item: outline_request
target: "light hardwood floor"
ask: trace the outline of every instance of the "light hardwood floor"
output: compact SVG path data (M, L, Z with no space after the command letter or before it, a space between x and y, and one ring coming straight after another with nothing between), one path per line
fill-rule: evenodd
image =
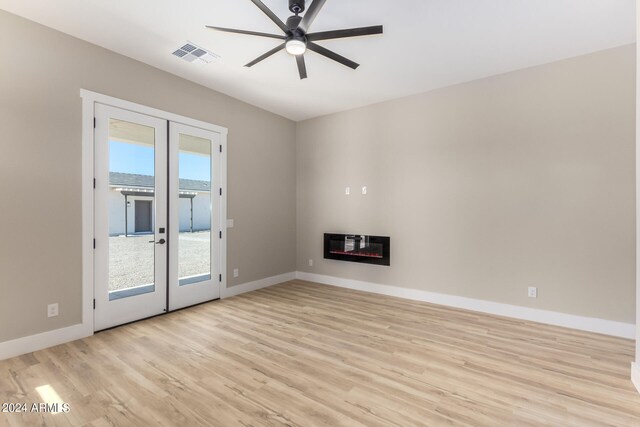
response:
M0 414L0 425L78 425L273 426L401 426L424 425L517 426L590 426L595 425L640 426L640 398L629 380L633 341L304 282L295 281L221 301L214 302L97 334L89 338L0 362L0 402L41 402L36 388L47 384L72 408L68 414Z

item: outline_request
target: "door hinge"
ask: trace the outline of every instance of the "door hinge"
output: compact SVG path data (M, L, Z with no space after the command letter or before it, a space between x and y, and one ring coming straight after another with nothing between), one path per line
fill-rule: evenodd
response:
M222 145L219 145L219 152L222 153Z
M96 307L96 301L97 300L93 299L93 307L94 311Z
M94 178L93 181L93 187L95 190L96 186L96 178Z
M222 188L220 188L219 191L219 195L222 196Z
M219 231L219 238L222 239L222 231Z
M93 242L93 247L95 250L96 246L96 240L94 237Z
M219 281L222 282L222 274L219 274Z
M96 127L96 118L94 117L93 122L93 126L95 130Z

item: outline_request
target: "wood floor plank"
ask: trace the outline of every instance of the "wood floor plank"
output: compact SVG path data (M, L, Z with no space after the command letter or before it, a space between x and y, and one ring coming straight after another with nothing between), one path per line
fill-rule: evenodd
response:
M100 333L92 337L0 362L0 402L41 403L38 387L47 386L72 407L70 413L0 413L0 426L66 425L101 426L161 425L172 426L408 426L412 425L501 426L640 426L640 397L629 380L630 364L634 356L634 342L624 339L305 282L297 280L235 297L198 306Z

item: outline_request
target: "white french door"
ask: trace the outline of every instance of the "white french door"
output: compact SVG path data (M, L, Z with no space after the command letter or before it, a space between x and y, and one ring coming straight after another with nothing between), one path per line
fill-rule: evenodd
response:
M221 272L219 268L221 247L220 228L221 219L220 204L215 202L221 197L221 172L219 151L220 143L220 134L182 124L171 122L169 126L169 156L172 161L169 166L170 223L169 272L169 309L174 310L220 297L220 276ZM209 190L208 195L197 191Z
M95 239L94 262L94 330L101 330L220 297L221 265L221 175L220 134L210 131L123 109L95 103L94 164L95 181L94 200L94 231Z

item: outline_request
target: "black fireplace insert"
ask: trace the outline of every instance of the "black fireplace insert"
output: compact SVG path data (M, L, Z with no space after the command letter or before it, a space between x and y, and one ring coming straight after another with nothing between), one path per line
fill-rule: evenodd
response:
M338 260L390 266L390 237L352 234L338 234L324 233L324 258Z

